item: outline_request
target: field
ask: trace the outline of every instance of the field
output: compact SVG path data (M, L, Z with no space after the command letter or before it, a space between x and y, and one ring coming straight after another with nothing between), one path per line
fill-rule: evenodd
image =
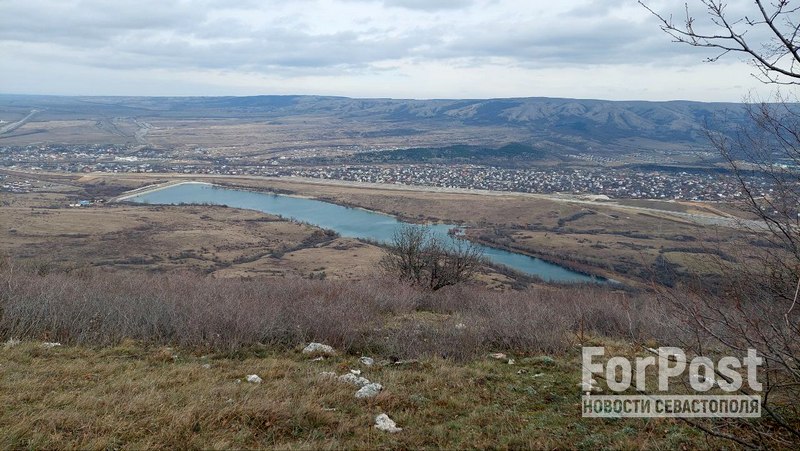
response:
M0 231L0 239L13 254L26 258L35 258L54 248L57 261L88 261L96 265L128 265L145 269L192 268L222 276L282 275L289 273L310 277L354 278L374 267L381 255L380 249L357 241L326 236L311 227L284 222L260 213L206 206L166 207L110 204L79 209L64 208L69 202L82 196L111 198L125 190L167 180L203 180L226 185L296 194L387 213L415 222L431 221L466 224L471 238L484 243L529 254L634 285L673 275L713 279L725 263L755 259L759 233L741 228L731 215L736 209L725 204L660 202L652 201L646 203L595 201L574 197L540 196L511 193L475 194L463 191L371 186L320 181L230 177L130 176L93 174L89 176L54 177L40 176L43 184L38 193L7 196L4 219L9 226ZM481 280L500 286L508 286L509 278L488 270Z
M162 270L176 269L197 271L222 276L248 277L259 275L346 278L360 277L370 272L382 255L380 248L350 239L338 238L313 227L250 211L208 206L175 207L163 206L150 207L109 204L70 209L69 204L88 195L79 185L56 184L39 188L38 193L3 195L0 246L15 258L53 266L71 267L88 265L110 267L117 269Z

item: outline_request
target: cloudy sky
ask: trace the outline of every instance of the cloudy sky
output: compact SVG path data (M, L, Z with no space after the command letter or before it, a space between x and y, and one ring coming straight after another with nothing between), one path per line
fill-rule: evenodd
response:
M750 74L751 69L734 56L713 64L705 63L703 51L670 43L670 38L659 31L657 21L632 0L55 0L0 0L0 93L100 95L220 95L307 94L407 98L482 98L538 96L615 99L738 101L750 91L767 92ZM681 12L683 1L657 0L649 2L656 10ZM750 0L730 0L735 8L746 8Z

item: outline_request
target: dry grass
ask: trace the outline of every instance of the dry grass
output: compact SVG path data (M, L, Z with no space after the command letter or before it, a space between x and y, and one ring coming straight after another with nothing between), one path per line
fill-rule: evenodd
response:
M381 256L381 248L357 242L317 236L322 232L314 227L290 222L257 212L210 206L189 206L185 207L108 205L83 208L65 208L69 201L65 195L38 193L12 196L14 204L3 208L0 220L0 247L17 259L44 260L53 265L84 265L157 271L180 269L190 269L225 277L248 277L268 274L304 276L325 272L326 277L351 279L367 273L366 269L375 267ZM305 247L315 247L318 242L321 247L303 251ZM53 205L61 208L41 208ZM285 253L293 248L298 251Z
M459 286L428 293L390 279L375 278L354 282L308 280L300 278L239 280L219 279L188 273L154 274L111 272L82 269L68 273L8 264L0 273L0 339L25 338L94 345L113 345L130 338L155 345L170 345L206 350L231 351L261 344L290 347L309 341L323 341L351 353L371 352L403 358L434 356L467 359L496 348L524 353L538 352L563 353L572 345L577 332L637 338L654 331L645 325L662 322L663 314L644 297L635 297L601 288L579 288L558 290L536 289L504 293L473 286ZM432 322L427 314L440 315Z
M413 365L379 365L363 369L365 376L384 385L385 390L373 400L356 400L352 386L319 379L320 371L346 372L348 368L360 368L356 357L342 356L315 363L294 352L253 351L236 358L215 355L199 356L181 349L145 347L130 341L111 348L62 347L46 350L39 343L27 342L10 349L0 349L0 447L6 449L188 449L274 448L295 449L349 449L490 448L494 449L593 448L597 447L671 449L723 446L724 442L710 441L675 420L599 420L581 419L576 388L581 373L577 354L551 360L539 357L518 360L516 366L484 358L462 365L439 359L428 359ZM405 430L394 435L378 431L372 427L376 414L387 413ZM263 377L263 384L235 383L251 373Z
M631 357L642 352L635 344L657 336L646 345L677 342L675 322L652 298L596 288L531 289L523 292L505 293L461 285L429 293L388 280L376 279L354 283L298 279L241 281L182 274L109 273L88 271L40 274L8 265L0 273L0 341L19 336L29 341L0 352L0 447L10 448L368 448L718 448L729 443L705 437L679 420L591 420L581 418L578 385L581 373L578 345L605 345L611 354ZM354 399L354 388L319 379L321 370L342 373L359 366L360 355L373 355L380 364L363 370L366 377L384 385L387 389L370 402ZM330 343L342 353L318 363L298 353L309 340ZM385 411L406 430L393 436L372 429L374 416ZM516 364L486 358L486 353L506 351ZM259 374L264 384L235 383L249 374ZM41 340L61 342L68 346L44 349ZM418 362L398 365L391 362L411 358Z

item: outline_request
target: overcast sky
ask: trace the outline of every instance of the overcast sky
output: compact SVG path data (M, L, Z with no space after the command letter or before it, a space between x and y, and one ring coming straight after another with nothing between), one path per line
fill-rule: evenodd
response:
M134 0L0 0L0 93L99 95L225 95L306 94L406 98L482 98L539 96L614 99L740 101L750 90L767 91L749 75L752 69L733 55L714 64L705 63L703 51L675 44L659 30L657 21L632 0ZM649 1L656 10L681 12L683 1ZM733 7L744 8L753 3L748 0L731 0Z

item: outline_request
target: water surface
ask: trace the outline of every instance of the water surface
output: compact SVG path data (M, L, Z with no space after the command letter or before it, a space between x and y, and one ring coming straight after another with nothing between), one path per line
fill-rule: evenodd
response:
M228 188L202 183L184 183L127 198L128 201L152 204L213 204L259 211L304 222L335 231L344 237L368 239L384 242L390 242L395 232L408 223L403 222L392 216L357 208L350 208L327 202L291 196L264 193ZM504 265L522 273L536 276L550 282L573 283L603 282L604 279L583 274L552 263L533 257L477 244L487 259L494 263ZM459 226L444 224L431 225L432 232L441 238L448 238L448 230Z

